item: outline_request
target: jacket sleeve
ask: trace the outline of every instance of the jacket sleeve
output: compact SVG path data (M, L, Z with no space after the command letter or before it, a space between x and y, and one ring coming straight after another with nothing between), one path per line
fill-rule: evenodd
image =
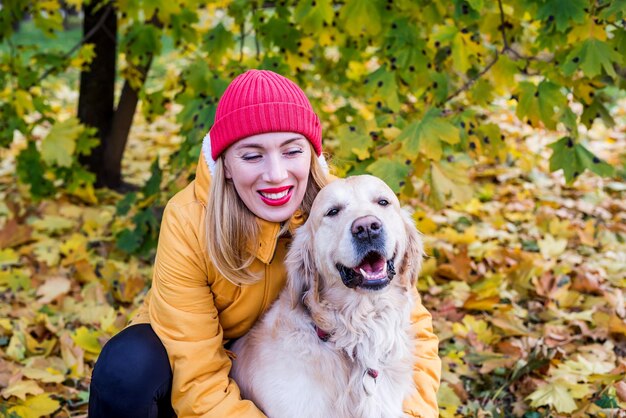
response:
M207 281L207 268L197 235L198 227L187 220L181 210L171 201L166 207L162 222L155 264L149 309L150 323L167 350L173 374L172 395L173 408L179 418L198 417L264 417L252 402L241 399L238 386L229 376L231 362L223 347L223 335L212 293Z
M418 292L414 288L416 303L411 314L412 329L416 337L414 375L414 380L417 391L412 397L405 399L404 406L405 412L408 416L426 418L436 417L439 415L437 401L437 392L439 388L441 373L441 361L438 355L438 339L433 330L431 314L427 310L422 303Z

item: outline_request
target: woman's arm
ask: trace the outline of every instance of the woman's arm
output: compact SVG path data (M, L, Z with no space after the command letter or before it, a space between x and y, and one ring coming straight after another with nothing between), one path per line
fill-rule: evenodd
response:
M438 416L437 393L440 384L441 368L441 361L438 355L438 338L433 332L431 315L425 308L417 291L414 288L416 303L411 315L413 331L416 336L415 356L416 360L414 367L414 380L417 390L416 394L404 402L405 414L416 417L429 418Z
M223 336L211 289L207 283L207 273L203 253L196 235L198 228L185 218L185 210L170 201L164 212L155 264L149 311L151 325L167 350L173 374L172 403L178 417L260 417L264 416L252 402L240 398L239 388L229 376L231 362L222 346Z

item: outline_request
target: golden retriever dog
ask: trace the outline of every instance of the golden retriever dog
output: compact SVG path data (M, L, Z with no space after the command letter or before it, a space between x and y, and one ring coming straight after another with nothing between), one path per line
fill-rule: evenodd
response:
M306 223L297 230L286 260L288 275L286 287L276 301L248 334L236 341L232 348L236 355L231 374L240 387L243 397L251 400L270 418L338 417L389 418L404 416L402 408L403 400L416 390L413 381L413 349L415 342L411 331L410 318L415 292L410 291L415 284L423 255L422 240L409 215L402 209L396 196L383 181L373 176L363 175L333 181L318 194Z

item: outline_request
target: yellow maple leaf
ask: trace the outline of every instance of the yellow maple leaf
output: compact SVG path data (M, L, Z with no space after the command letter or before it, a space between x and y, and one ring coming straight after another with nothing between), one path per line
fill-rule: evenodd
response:
M44 237L40 241L33 245L33 251L38 261L46 263L49 267L56 266L60 260L59 241L55 239Z
M21 90L17 90L14 94L14 100L13 102L15 106L16 113L21 117L28 113L33 111L34 107L31 95L27 91Z
M49 367L45 369L38 368L32 367L24 367L22 370L23 375L28 378L34 380L38 380L44 383L62 383L65 379L64 374L57 370L53 368Z
M499 339L499 337L492 332L487 322L481 319L477 319L471 315L466 315L463 319L462 323L453 323L453 331L455 334L465 338L472 331L480 341L485 344L489 344Z
M429 217L427 215L424 211L415 211L412 216L418 230L424 234L430 234L437 229L437 224Z
M42 218L35 220L31 224L36 230L52 234L69 230L76 227L76 222L72 220L65 217L53 215L47 215Z
M4 329L6 331L12 331L13 326L12 328L11 320L7 318L0 318L0 328Z
M26 351L25 341L25 337L23 332L18 328L13 331L13 334L9 342L9 346L6 348L5 353L9 358L19 362L24 359Z
M439 413L442 418L452 418L456 417L456 412L458 408L462 403L460 399L448 384L449 383L443 381L437 393L437 401L439 408Z
M15 265L19 263L19 258L17 254L13 249L9 248L2 250L0 250L0 267L7 267L11 265Z
M60 336L59 340L61 348L61 354L63 361L69 372L68 377L78 379L83 378L85 373L84 356L84 350L75 344L69 332L63 332Z
M46 339L40 342L28 333L25 333L25 344L28 355L40 355L47 356L51 353L54 348L56 344L56 338Z
M577 405L574 399L580 399L592 392L589 386L590 385L567 381L563 379L557 379L542 385L525 399L531 400L531 406L536 407L547 405L554 407L557 412L564 413L570 413L577 409Z
M453 227L447 227L443 229L435 235L436 237L452 244L470 244L477 240L476 231L476 227L473 225L464 230L463 232L457 232Z
M60 250L62 254L66 256L63 265L68 265L80 260L88 258L87 246L88 242L87 238L83 235L78 233L74 233L70 238L60 246Z
M73 333L72 338L76 345L82 348L86 352L94 354L99 354L102 348L98 340L101 335L100 331L90 330L83 326L82 326Z
M1 392L1 396L7 399L12 396L14 396L22 400L25 400L28 394L35 395L40 394L44 392L42 388L33 380L21 380L11 384L7 387Z
M548 259L557 257L562 254L565 250L567 246L567 239L556 239L550 234L546 234L545 238L538 241L538 245L541 253L543 257Z
M429 196L429 202L436 208L442 207L449 202L465 202L471 200L473 193L473 189L465 179L468 178L466 172L467 168L465 164L457 163L448 163L444 161L439 163L431 162L430 180L431 192Z
M38 302L44 304L50 303L55 299L60 296L66 294L70 291L71 284L70 280L63 276L49 277L43 284L39 286L36 293L39 297Z
M83 132L84 128L76 118L70 118L64 121L55 123L50 130L47 136L42 140L41 147L41 154L44 161L49 164L56 164L62 167L69 167L72 163L72 157L76 148L76 141L81 133Z
M22 403L9 409L8 413L14 413L22 418L38 418L50 415L60 408L60 402L51 398L50 394L45 394L40 394L29 398Z

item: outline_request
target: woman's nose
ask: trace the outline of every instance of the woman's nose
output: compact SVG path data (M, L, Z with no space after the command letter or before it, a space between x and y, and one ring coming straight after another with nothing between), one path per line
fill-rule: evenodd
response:
M278 183L284 181L288 176L288 171L286 166L284 162L280 156L273 156L268 159L268 165L265 170L264 177L265 181L274 183Z

